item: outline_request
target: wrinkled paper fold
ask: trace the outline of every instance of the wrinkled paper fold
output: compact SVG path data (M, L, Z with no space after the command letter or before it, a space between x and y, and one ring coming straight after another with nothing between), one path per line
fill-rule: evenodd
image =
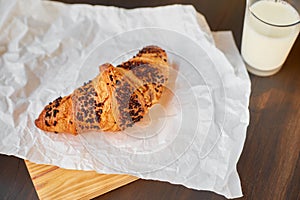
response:
M143 8L129 10L113 7L82 5L70 5L54 2L33 0L29 1L0 1L0 116L1 138L0 153L17 156L37 163L56 165L63 168L85 170L95 170L101 173L127 173L146 179L166 181L176 184L180 184L193 189L213 191L228 198L234 198L242 196L241 186L236 166L243 147L249 120L248 106L250 91L250 80L230 32L217 32L212 34L203 16L197 13L192 6L175 5L153 8ZM34 121L46 104L60 96L68 95L76 88L97 75L99 65L108 62L118 64L136 53L136 49L154 43L166 49L171 62L179 67L174 91L175 97L166 109L156 107L151 111L153 131L164 122L164 130L159 134L148 137L152 133L147 126L143 132L146 136L142 141L139 134L127 137L135 131L113 135L93 132L79 135L45 133L34 126Z

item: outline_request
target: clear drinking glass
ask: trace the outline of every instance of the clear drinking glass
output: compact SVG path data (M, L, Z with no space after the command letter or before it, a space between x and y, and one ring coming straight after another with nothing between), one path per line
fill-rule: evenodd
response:
M300 28L299 5L299 0L290 1L272 0L247 0L244 22L242 41L241 53L249 72L259 76L269 76L274 74L280 70L288 55L299 33Z

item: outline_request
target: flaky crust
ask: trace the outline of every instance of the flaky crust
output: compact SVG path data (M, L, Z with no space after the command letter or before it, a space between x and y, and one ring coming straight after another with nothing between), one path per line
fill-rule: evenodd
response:
M46 131L59 133L62 132L75 134L88 131L107 131L114 132L119 131L131 126L135 123L141 120L151 107L158 102L160 98L168 79L169 69L166 52L157 46L147 46L140 51L131 59L115 67L110 64L101 65L99 68L100 73L92 80L86 83L82 86L74 90L72 94L64 97L60 97L47 105L35 121L36 126L41 129Z
M70 133L75 134L77 133L76 128L74 121L74 116L72 108L72 104L71 95L66 96L58 98L45 107L39 116L35 121L35 125L41 129L45 131L54 132L56 133L61 132L66 132Z

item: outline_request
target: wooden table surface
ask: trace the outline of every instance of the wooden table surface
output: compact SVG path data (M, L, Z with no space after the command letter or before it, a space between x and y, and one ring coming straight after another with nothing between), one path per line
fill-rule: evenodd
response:
M300 39L299 36L290 54L280 73L268 78L262 78L251 75L252 89L250 101L250 124L247 131L247 137L243 151L237 167L241 180L244 195L241 199L268 200L295 200L300 199L300 77ZM177 0L166 0L162 2L158 0L147 1L133 0L135 1L109 0L98 1L80 0L66 0L63 2L74 3L87 3L105 5L112 5L127 8L164 5L175 3L192 4L197 10L205 15L212 30L216 31L223 30L229 30L233 31L236 42L240 49L244 7L245 9L245 2L241 0L195 0L191 1ZM163 182L153 181L139 180L96 198L98 200L127 199L189 199L220 200L225 198L211 192L191 190L184 187ZM0 199L18 199L22 200L31 199L29 200L38 199L32 183L23 160L18 158L0 155Z

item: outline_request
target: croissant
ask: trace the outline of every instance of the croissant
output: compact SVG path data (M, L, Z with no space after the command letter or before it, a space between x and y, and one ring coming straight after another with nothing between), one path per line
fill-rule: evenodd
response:
M89 81L82 86L74 90L72 94L64 97L59 97L46 106L35 121L35 125L42 130L57 133L70 133L75 135L79 133L90 131L107 131L114 132L121 131L132 126L143 118L143 117L154 104L158 103L161 96L167 83L169 74L169 66L166 52L158 46L147 46L141 50L129 60L115 67L109 63L104 64L99 67L100 72L94 79Z

